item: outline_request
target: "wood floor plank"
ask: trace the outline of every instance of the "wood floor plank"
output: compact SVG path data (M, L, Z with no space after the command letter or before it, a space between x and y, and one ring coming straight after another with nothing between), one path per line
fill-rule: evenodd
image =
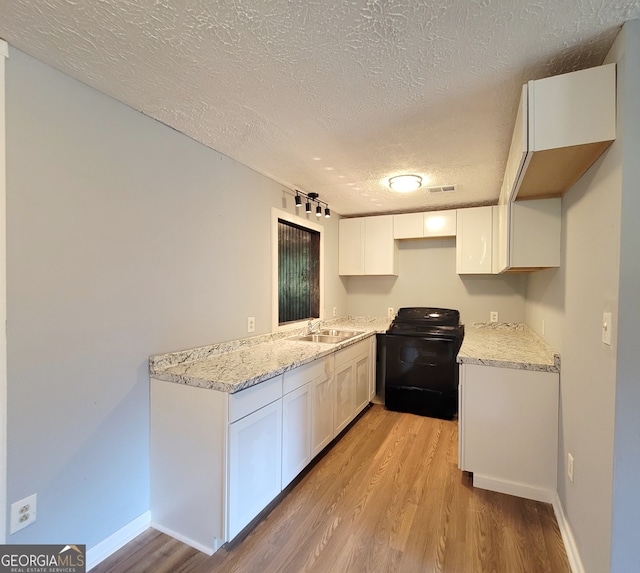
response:
M324 573L329 572L436 573L571 573L553 510L549 505L473 488L467 475L457 469L457 423L389 411L375 405L331 448L244 540L223 548L209 557L160 533L149 530L94 569L94 573Z

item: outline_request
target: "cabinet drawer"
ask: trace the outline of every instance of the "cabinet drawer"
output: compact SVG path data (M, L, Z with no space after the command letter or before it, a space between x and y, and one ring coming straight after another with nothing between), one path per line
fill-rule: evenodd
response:
M282 398L282 375L280 375L229 396L229 422L232 423L240 419L274 401Z
M283 378L283 395L287 394L323 375L329 377L333 370L333 355L329 355L284 373Z
M369 340L367 339L336 352L335 357L335 364L336 368L354 359L360 355L369 351Z

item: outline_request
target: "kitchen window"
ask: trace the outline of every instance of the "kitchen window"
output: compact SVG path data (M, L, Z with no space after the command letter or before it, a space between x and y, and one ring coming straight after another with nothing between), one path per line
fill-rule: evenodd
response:
M272 226L274 227L272 246L275 257L273 314L274 329L285 327L301 322L320 318L322 306L323 244L323 227L299 217L274 209Z

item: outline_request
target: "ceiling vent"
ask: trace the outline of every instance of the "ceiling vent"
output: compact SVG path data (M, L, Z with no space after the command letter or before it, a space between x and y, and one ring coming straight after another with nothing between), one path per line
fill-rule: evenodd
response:
M456 185L443 185L445 186L429 187L426 188L428 192L433 193L437 193L452 192L456 191Z

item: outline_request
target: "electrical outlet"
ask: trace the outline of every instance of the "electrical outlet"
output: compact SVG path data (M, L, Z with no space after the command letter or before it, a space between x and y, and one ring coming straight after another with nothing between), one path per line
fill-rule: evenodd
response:
M10 535L30 525L36 521L36 508L37 494L33 494L16 502L11 505L10 528Z
M248 321L247 326L248 332L250 333L255 331L255 317L248 317Z
M337 317L337 307L333 307L333 317Z
M490 314L490 322L493 323L497 323L498 321L498 312L496 311L491 311Z
M394 318L395 314L394 309L393 307L388 307L388 318Z
M545 320L543 319L542 322L541 333L544 337L545 333Z
M572 454L568 452L567 457L567 475L571 483L574 481L574 458Z

